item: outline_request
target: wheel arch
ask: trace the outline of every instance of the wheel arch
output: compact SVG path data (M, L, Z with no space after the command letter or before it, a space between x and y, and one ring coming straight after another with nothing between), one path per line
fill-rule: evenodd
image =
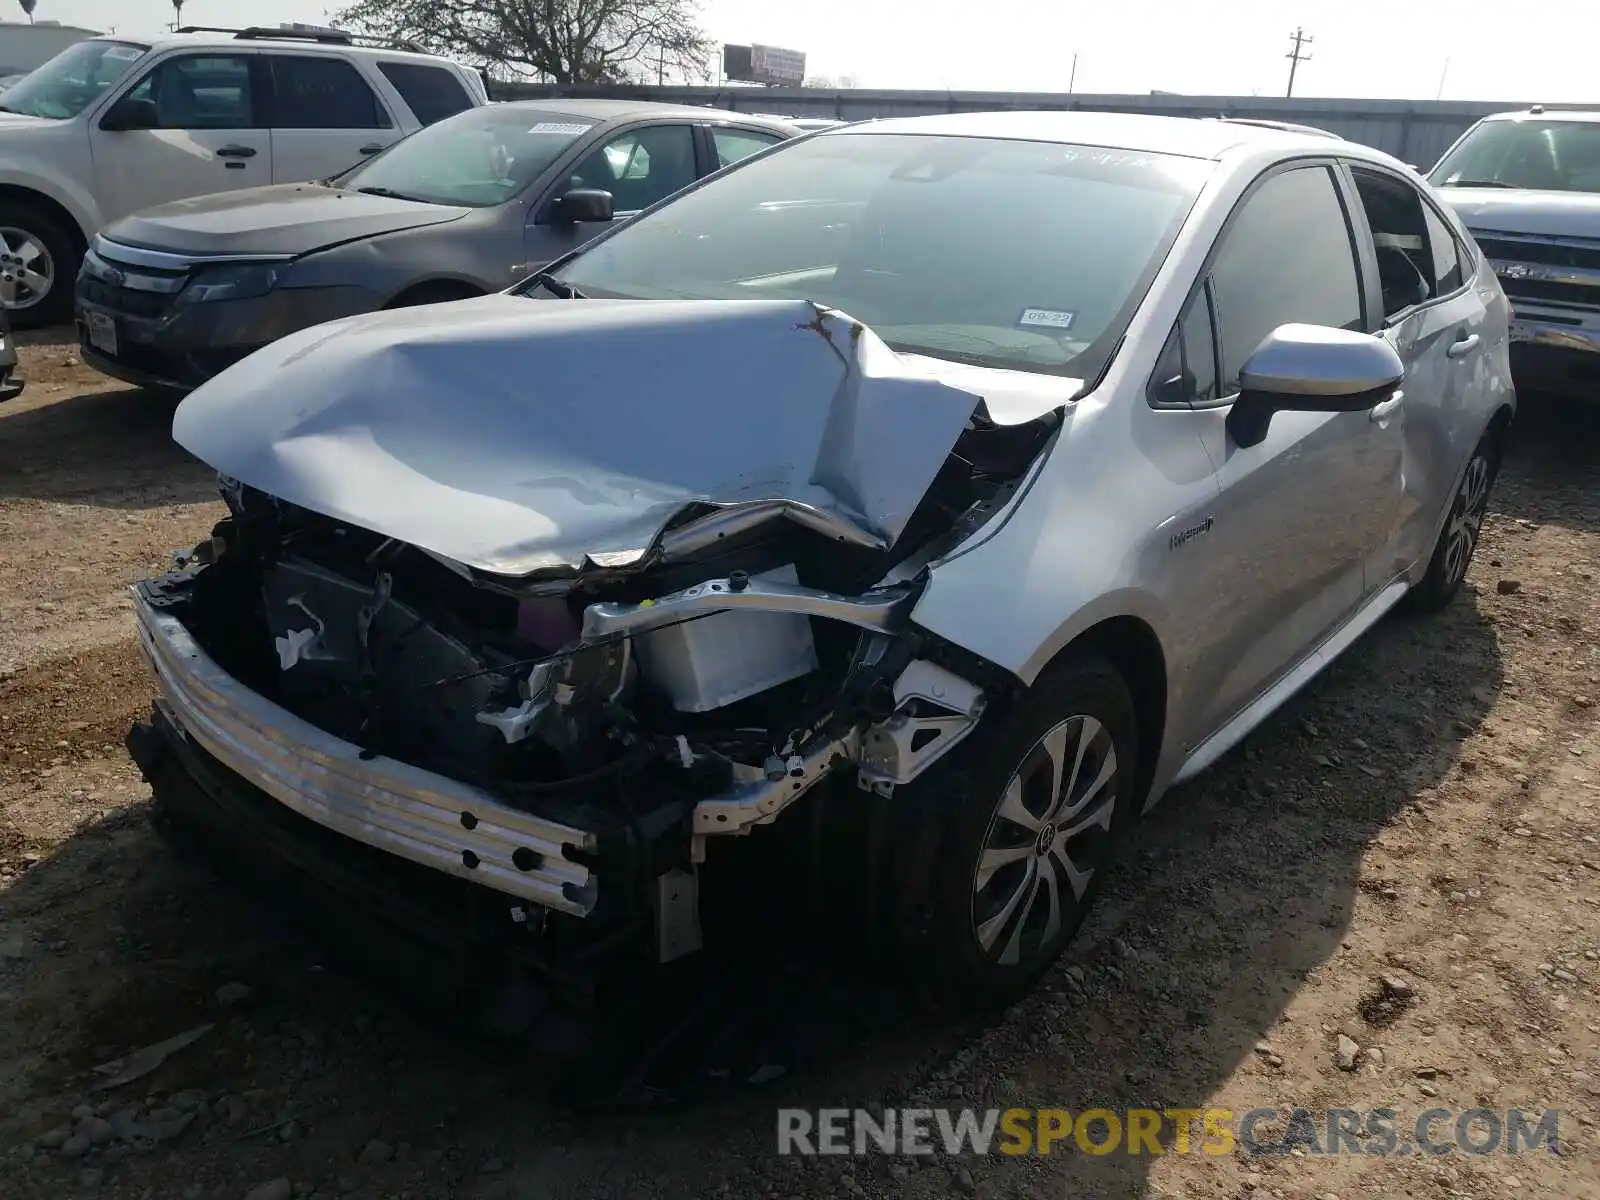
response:
M1168 669L1165 651L1153 626L1136 615L1121 615L1105 618L1081 632L1056 654L1051 662L1081 651L1093 653L1109 662L1123 678L1133 702L1139 738L1136 793L1142 806L1154 780L1165 740L1168 715Z
M438 303L479 297L487 294L482 287L472 281L451 277L436 277L411 283L386 302L384 308L398 308L429 303Z
M87 249L89 239L80 221L66 205L46 193L25 185L13 183L0 183L0 202L31 206L39 209L57 222L73 241L80 254Z

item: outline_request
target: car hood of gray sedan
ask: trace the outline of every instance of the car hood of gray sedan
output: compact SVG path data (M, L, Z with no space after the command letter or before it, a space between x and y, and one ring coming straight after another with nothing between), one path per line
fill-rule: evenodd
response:
M1576 192L1454 187L1438 188L1438 194L1448 201L1467 226L1474 231L1556 237L1600 238L1600 194Z
M341 190L310 183L253 188L192 198L147 209L118 221L102 231L107 240L144 249L199 256L301 255L351 241L457 220L471 213L472 209Z
M789 503L809 510L811 525L858 544L889 546L895 541L980 403L978 394L939 381L849 317L802 301L544 301L501 295L349 318L285 337L221 373L182 401L173 422L174 439L223 475L295 505L401 540L467 566L504 577L637 561L684 506Z

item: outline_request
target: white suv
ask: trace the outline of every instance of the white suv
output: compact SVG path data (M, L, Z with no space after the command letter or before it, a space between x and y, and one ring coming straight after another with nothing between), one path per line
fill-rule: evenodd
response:
M152 41L99 37L74 44L5 92L0 103L0 300L19 329L47 324L70 316L75 275L87 241L100 227L130 212L193 196L274 183L302 182L335 174L423 126L489 100L484 82L477 72L445 59L410 50L364 45L343 31L296 26L238 31L190 28Z

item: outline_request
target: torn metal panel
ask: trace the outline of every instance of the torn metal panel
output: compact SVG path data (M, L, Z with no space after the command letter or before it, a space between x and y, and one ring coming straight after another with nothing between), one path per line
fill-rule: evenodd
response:
M227 370L183 401L174 420L174 439L221 473L298 506L402 540L482 571L509 576L637 557L687 504L766 506L859 544L892 545L980 402L978 395L937 381L850 318L803 301L583 301L556 304L498 296L351 318L289 336Z

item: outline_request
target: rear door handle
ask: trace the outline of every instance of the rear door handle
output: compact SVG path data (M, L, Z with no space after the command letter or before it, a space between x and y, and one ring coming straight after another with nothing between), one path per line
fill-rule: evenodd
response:
M225 159L246 159L254 157L258 151L251 147L234 144L222 147L216 151L217 158Z
M1396 390L1390 398L1372 407L1369 411L1369 418L1374 422L1381 422L1394 413L1402 404L1404 397L1403 391Z
M1464 335L1457 339L1447 350L1447 355L1451 358L1460 358L1474 350L1480 343L1480 336L1476 334Z
M381 144L374 143L361 147L359 153L364 156L372 156L382 151L385 147Z

